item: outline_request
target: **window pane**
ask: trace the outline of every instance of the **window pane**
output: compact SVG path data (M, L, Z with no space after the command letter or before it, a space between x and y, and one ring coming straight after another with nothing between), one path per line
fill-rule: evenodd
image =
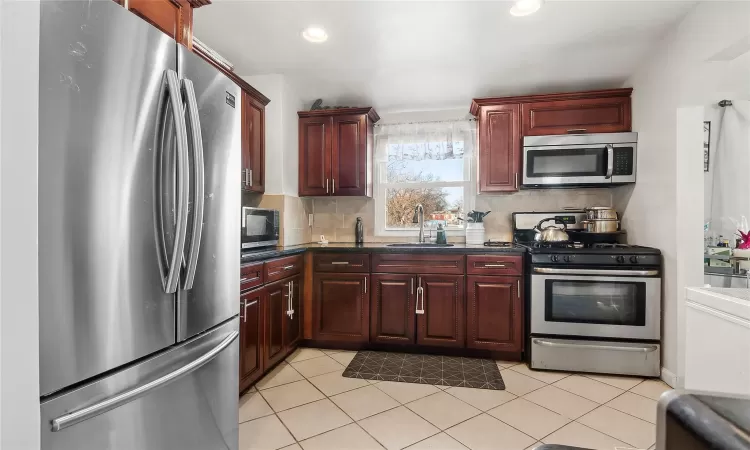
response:
M464 193L462 187L448 187L446 188L408 188L400 189L390 188L386 189L386 228L418 228L418 224L413 223L415 209L418 204L422 204L424 208L424 220L426 228L436 228L441 223L448 229L463 228L463 222L458 218L463 218L463 199Z
M387 149L387 169L386 174L387 182L399 182L464 181L464 141L454 142L425 142L406 144L388 144Z

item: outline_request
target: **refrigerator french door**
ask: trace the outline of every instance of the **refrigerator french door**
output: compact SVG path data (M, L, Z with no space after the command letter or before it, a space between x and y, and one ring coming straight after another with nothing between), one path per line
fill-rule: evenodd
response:
M50 1L41 3L39 139L40 342L41 438L44 449L132 448L237 449L237 417L239 257L240 110L239 88L221 73L130 12L111 1Z

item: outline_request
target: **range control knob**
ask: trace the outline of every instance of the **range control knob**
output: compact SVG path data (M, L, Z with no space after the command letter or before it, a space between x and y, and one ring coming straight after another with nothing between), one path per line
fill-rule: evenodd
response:
M552 262L558 262L559 259L557 255L551 255L550 259L551 259Z
M634 263L638 263L638 257L635 255L631 256L630 257L630 262L636 264Z
M624 263L625 261L625 257L623 255L620 255L616 256L616 261L619 263Z
M570 261L571 263L571 257L570 255L566 255L565 257L564 255L564 261L569 263Z

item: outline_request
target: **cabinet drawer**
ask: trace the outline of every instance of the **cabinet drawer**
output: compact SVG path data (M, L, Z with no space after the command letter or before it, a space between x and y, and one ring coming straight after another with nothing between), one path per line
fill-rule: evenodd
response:
M464 273L464 263L465 259L464 255L414 254L401 254L377 253L372 255L372 265L374 273L394 273L417 274L453 274L460 275Z
M264 268L265 272L265 282L269 283L275 281L300 273L302 271L303 261L302 255L294 255L296 256L285 257L272 260L265 262Z
M240 271L240 290L244 291L255 287L260 286L264 283L264 269L263 271L264 264L263 262L259 262L241 266Z
M598 98L528 103L522 104L522 128L524 136L539 135L594 133L626 132L631 130L631 97L615 97L613 98Z
M370 255L366 253L320 253L314 255L313 259L314 263L314 271L319 272L338 272L361 273L368 273L370 270Z
M467 258L467 273L470 275L490 275L521 276L523 273L523 256L517 255L469 255Z

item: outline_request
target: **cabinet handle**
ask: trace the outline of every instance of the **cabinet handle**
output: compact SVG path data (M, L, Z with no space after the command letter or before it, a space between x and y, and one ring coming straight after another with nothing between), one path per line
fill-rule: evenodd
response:
M252 186L252 171L251 169L247 169L246 181L246 185L248 186Z
M519 188L519 174L517 173L515 173L515 189L518 190Z
M364 292L366 295L367 291L367 278L365 275L364 280Z
M585 133L586 131L586 129L582 128L578 129L569 129L565 132L569 134L574 134Z
M332 194L335 194L335 179L332 179Z
M517 296L520 300L520 280L517 280Z
M295 266L293 265L287 265L289 266L285 266L280 269L284 271L294 269Z
M505 264L498 263L494 264L490 263L491 264L485 264L484 267L489 268L504 268L508 266Z
M347 265L350 263L346 261L334 261L330 263L333 265Z
M425 313L424 306L424 294L423 289L421 286L417 288L417 294L416 307L415 314L421 315ZM420 296L422 300L422 307L421 309L419 308L420 302Z
M414 292L414 279L412 276L410 279L411 283L411 287L410 292Z
M244 301L243 312L243 316L242 314L243 323L246 322L247 318L247 308L256 304L257 304L258 300L255 300L251 302Z
M329 192L329 180L327 177L326 182L326 194L330 193Z

